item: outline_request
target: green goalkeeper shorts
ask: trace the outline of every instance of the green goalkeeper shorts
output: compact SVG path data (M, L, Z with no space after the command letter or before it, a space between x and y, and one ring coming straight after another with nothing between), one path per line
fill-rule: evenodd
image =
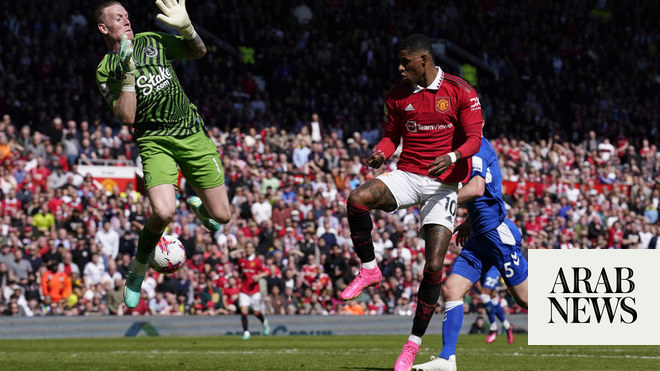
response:
M145 188L147 190L156 185L167 184L178 185L179 167L188 184L203 189L213 188L224 184L224 174L221 160L216 147L212 140L202 130L192 135L180 138L169 136L150 136L138 138L137 142L143 167Z

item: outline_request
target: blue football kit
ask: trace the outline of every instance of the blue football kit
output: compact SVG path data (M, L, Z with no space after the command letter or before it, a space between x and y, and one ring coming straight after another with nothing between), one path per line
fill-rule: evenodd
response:
M495 266L491 266L491 267L484 275L481 279L481 283L482 287L492 290L495 290L499 284L501 277L500 273Z
M521 233L515 224L506 217L506 209L502 196L501 189L502 177L496 152L486 138L482 138L480 150L472 158L472 167L470 177L481 176L485 181L485 190L483 195L466 205L472 224L472 234L463 248L452 269L452 273L458 274L468 279L473 283L485 276L489 269L493 266L499 271L508 286L514 286L525 281L528 271L527 260L522 256L521 247Z

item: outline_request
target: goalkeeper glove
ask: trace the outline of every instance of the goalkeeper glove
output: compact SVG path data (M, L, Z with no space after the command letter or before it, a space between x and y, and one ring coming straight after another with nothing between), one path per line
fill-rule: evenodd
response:
M121 39L120 44L119 53L120 65L122 72L122 91L135 92L135 65L134 61L132 57L133 52L133 48L132 41L128 39L126 35L123 35Z
M185 7L185 0L161 0L157 0L156 4L164 14L157 14L157 19L163 23L174 28L183 35L185 39L194 39L197 35L191 22Z

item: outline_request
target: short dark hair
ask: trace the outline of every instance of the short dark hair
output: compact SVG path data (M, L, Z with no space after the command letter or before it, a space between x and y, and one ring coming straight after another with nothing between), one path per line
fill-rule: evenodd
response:
M426 51L432 56L432 46L431 39L424 35L419 33L415 33L410 35L400 42L400 50L406 50L411 53Z
M116 5L122 5L120 2L116 1L105 1L101 3L95 8L93 15L93 19L98 23L96 24L103 23L101 18L103 17L104 11L107 8Z

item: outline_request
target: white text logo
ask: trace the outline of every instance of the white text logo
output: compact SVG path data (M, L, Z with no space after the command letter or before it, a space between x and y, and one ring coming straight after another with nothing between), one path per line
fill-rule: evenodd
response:
M137 86L142 89L143 96L149 96L154 90L158 91L170 85L170 79L172 79L172 75L169 70L165 67L158 67L159 71L159 75L155 75L149 74L148 76L142 75L137 80Z
M477 109L481 109L480 104L479 98L475 97L471 98L470 97L470 102L472 103L470 107L471 109L471 111L473 111Z
M454 128L452 123L446 124L419 124L415 121L410 120L406 122L406 127L408 132L415 133L419 131L423 131L442 130Z

